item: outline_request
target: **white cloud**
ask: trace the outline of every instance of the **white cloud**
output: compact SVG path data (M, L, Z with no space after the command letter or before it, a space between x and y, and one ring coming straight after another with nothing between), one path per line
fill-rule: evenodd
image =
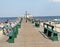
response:
M50 0L48 1L55 2L60 2L60 0Z

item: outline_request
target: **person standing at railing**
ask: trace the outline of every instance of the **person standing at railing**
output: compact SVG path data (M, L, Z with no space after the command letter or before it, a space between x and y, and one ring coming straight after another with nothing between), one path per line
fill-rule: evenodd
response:
M11 29L12 28L11 22L8 22L9 21L5 22L4 27L3 27L3 32L4 34L9 33L8 29ZM5 33L4 32L5 32Z

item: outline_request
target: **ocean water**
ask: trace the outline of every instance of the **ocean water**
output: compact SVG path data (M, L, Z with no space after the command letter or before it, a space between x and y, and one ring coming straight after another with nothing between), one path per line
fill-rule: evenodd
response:
M43 21L45 20L50 21L54 20L55 19L60 19L60 16L37 16L39 17L34 17L36 20L37 18Z
M16 17L0 17L0 23L3 22L8 21L6 20L13 21L14 21L18 18Z
M43 21L45 20L48 21L56 19L60 19L60 16L37 16L33 18L38 19L39 19ZM6 20L14 21L18 18L16 17L0 17L0 23L3 22L7 21Z

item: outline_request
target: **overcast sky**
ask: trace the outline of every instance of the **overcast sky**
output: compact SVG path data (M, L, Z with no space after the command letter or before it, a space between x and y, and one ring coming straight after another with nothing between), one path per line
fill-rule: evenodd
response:
M34 16L58 16L56 15L60 16L60 0L0 0L0 17L5 17L10 16L8 17L15 16L20 16L24 15L25 11L29 11L27 12L31 14Z

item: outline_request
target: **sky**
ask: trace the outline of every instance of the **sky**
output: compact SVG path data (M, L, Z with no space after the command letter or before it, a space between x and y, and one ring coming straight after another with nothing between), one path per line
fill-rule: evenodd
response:
M60 0L0 0L0 17L12 17L10 16L14 17L19 16L23 16L25 14L25 10L26 11L34 16L60 16Z

